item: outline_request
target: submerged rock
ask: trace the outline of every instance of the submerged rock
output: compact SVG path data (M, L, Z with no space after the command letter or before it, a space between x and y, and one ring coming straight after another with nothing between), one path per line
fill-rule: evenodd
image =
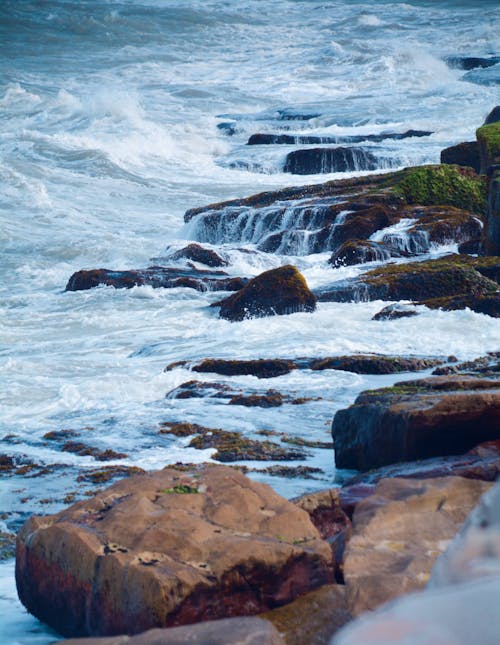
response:
M331 369L340 370L362 374L390 374L404 372L411 372L423 370L440 365L444 362L440 359L433 359L378 355L358 355L318 359L310 364L311 370L320 370Z
M335 268L377 261L384 261L390 259L392 255L390 250L386 248L382 245L369 240L354 239L343 243L332 255L328 261Z
M377 158L370 152L361 148L352 148L338 147L336 148L319 148L299 150L291 152L287 155L284 167L283 172L302 175L323 173L344 172L360 170L375 170L377 167Z
M350 144L361 143L365 141L376 142L381 142L388 139L399 140L414 137L424 137L429 136L433 133L429 131L415 130L411 129L402 133L386 132L378 134L334 136L322 136L277 134L259 133L251 135L246 145L273 145L277 144L294 145L339 144Z
M174 252L170 257L174 260L185 258L192 261L204 264L211 267L218 267L227 266L228 263L213 250L204 248L198 244L193 243L188 245L185 247Z
M483 493L491 487L490 483L456 477L445 477L427 480L389 479L379 481L374 492L356 506L353 519L353 534L347 545L344 564L344 573L349 611L354 615L373 609L385 602L410 591L423 588L428 581L436 558L443 552Z
M285 359L266 359L244 360L206 359L192 366L192 371L206 373L214 373L231 376L234 375L252 375L261 378L271 378L287 374L298 367L293 361Z
M91 499L80 502L53 516L31 517L19 532L17 545L16 578L20 599L30 612L66 636L138 633L154 627L179 625L224 617L256 614L291 601L297 596L332 581L332 552L309 519L307 513L278 495L270 487L252 481L233 469L217 466L203 466L195 470L179 471L173 467L120 481Z
M372 317L372 320L379 321L388 320L392 320L409 317L413 317L419 314L414 306L410 305L405 305L398 303L388 305L378 312Z
M219 316L232 321L241 321L247 318L282 315L303 311L312 313L316 307L316 298L309 289L304 278L293 265L287 265L276 269L267 271L254 278L243 288L233 295L212 305L220 307Z
M485 57L459 56L450 56L445 59L448 65L453 68L465 70L467 71L480 68L486 68L491 67L500 62L500 57L495 56Z
M479 443L500 438L500 381L463 376L444 376L397 383L394 387L365 391L359 395L352 406L336 413L332 426L332 435L334 439L336 464L338 468L350 468L365 470L399 462L406 462L431 457L461 454L471 449Z
M155 288L164 288L187 287L200 291L235 291L242 288L246 283L246 279L228 277L226 273L221 271L215 272L204 270L157 267L151 267L140 270L116 271L105 269L82 270L75 273L71 276L66 287L66 291L75 291L91 289L100 285L112 286L116 288L131 288L135 286L149 285Z

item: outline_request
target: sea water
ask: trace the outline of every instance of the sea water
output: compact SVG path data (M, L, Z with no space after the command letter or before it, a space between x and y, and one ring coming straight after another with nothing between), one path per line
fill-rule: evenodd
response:
M219 319L210 306L221 294L136 287L125 291L106 286L83 292L64 292L69 275L82 268L142 268L165 255L167 248L181 248L193 233L182 218L188 208L277 188L349 176L340 174L300 177L282 173L285 155L298 146L246 146L249 135L262 131L337 137L415 129L433 132L430 136L362 145L378 155L386 168L438 162L441 148L474 138L474 131L499 99L496 68L469 74L446 65L446 56L491 56L499 53L500 3L492 1L393 1L241 0L222 1L154 0L135 1L5 0L0 5L0 280L1 454L52 466L48 475L3 478L0 493L1 530L14 532L30 514L52 513L63 507L68 494L83 492L77 475L102 465L91 456L77 456L42 438L48 432L69 429L87 444L128 454L112 463L154 469L171 463L208 461L214 451L187 448L188 441L157 433L163 421L188 421L253 436L260 430L283 432L310 440L329 441L332 414L351 403L362 389L389 385L403 376L371 377L344 372L299 370L267 382L248 375L229 379L232 387L259 392L272 387L287 394L321 400L269 409L229 406L219 399L166 399L165 394L194 376L186 367L164 372L168 362L206 358L319 357L362 352L473 358L500 347L499 321L470 311L424 311L417 317L379 323L370 319L385 303L340 304L320 303L316 312L231 323ZM249 276L288 262L296 264L312 287L359 274L359 266L334 270L327 264L328 254L287 256L245 252L214 242L213 248L230 258L229 274ZM7 643L49 643L55 638L50 630L25 613L15 596L12 558L0 565L0 641ZM322 469L316 479L288 479L250 472L288 497L339 483L346 474L335 472L332 450L310 449L301 464ZM205 381L225 381L223 376L203 375ZM247 462L248 467L263 468L267 463Z

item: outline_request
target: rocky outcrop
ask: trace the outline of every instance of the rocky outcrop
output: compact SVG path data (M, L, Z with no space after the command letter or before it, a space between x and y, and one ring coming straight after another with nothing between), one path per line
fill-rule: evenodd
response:
M198 244L193 243L188 245L185 247L174 252L170 257L173 260L185 259L204 264L211 267L218 267L227 266L228 263L217 253L211 249L207 249Z
M72 291L87 290L102 285L118 288L130 288L137 286L149 285L154 288L165 288L186 287L201 291L235 291L241 288L247 283L247 279L228 277L224 271L215 271L158 267L151 267L140 270L116 271L105 269L81 270L71 276L66 287L66 291Z
M372 142L381 142L388 139L399 140L415 137L424 137L429 136L433 133L429 131L415 130L411 129L407 131L399 133L391 132L386 132L378 134L335 136L322 136L300 135L258 133L251 135L247 143L249 145L274 145L278 144L293 145L309 145L332 144L355 144L367 141Z
M498 290L498 283L482 275L490 269L489 274L494 276L496 261L491 259L473 258L466 256L451 255L441 259L403 264L393 264L374 269L357 278L345 281L339 281L316 292L319 301L334 301L338 302L382 300L411 300L419 302L439 298L446 298L454 296L495 296Z
M440 160L444 164L455 164L461 166L473 168L477 174L481 169L479 147L477 141L472 142L464 142L442 150Z
M491 487L491 483L454 477L447 477L427 480L392 479L382 480L371 495L357 505L353 519L353 534L346 548L344 572L349 611L354 615L373 609L385 602L410 591L423 588L428 581L436 558L444 551L484 492Z
M138 633L154 627L174 626L225 617L256 614L291 601L299 595L331 581L333 576L331 551L309 519L307 513L279 496L268 486L251 481L234 469L207 465L191 470L170 468L123 480L100 492L93 498L78 503L55 515L28 519L18 535L16 562L16 580L20 599L30 612L66 636Z
M205 359L199 363L193 365L191 369L196 372L207 373L215 373L228 376L239 375L252 375L261 378L271 378L287 374L298 367L293 361L285 359L268 359L246 360Z
M302 175L324 173L343 172L365 170L375 170L377 167L377 158L369 151L361 148L357 148L337 147L338 148L320 148L306 149L294 151L288 154L283 168L283 172Z
M336 268L343 266L350 266L369 262L389 260L391 256L390 250L375 242L368 240L353 239L343 243L332 255L328 262Z
M130 637L125 635L100 638L71 639L62 641L60 645L199 645L203 644L218 645L287 645L282 639L276 629L270 622L257 617L243 617L226 619L167 629L157 629L149 630L139 635Z
M438 456L461 454L471 449L479 443L500 438L500 381L462 376L445 376L398 383L393 387L362 392L350 408L338 411L332 425L337 467L365 470L399 462L404 462Z
M297 312L313 312L316 307L316 298L309 289L304 278L293 265L288 265L267 271L249 281L245 287L233 295L212 305L220 307L219 316L231 321L241 321L247 318L277 315L284 315Z

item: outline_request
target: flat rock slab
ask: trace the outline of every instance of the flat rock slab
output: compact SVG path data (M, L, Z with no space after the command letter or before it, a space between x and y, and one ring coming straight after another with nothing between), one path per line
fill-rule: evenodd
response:
M500 438L500 381L496 379L477 378L464 376L442 376L431 378L397 383L394 387L365 391L359 395L352 406L336 413L332 426L337 467L364 470L401 462L464 453L480 443Z
M30 612L65 636L133 634L152 628L174 626L226 617L257 614L289 602L299 595L333 580L332 553L305 511L276 494L270 487L252 481L233 469L221 466L204 465L185 472L171 468L122 480L91 499L80 502L53 516L30 518L21 529L17 542L16 579L20 599Z
M435 559L443 553L483 493L491 487L490 483L456 477L445 477L428 480L387 479L378 483L375 492L357 505L353 516L353 534L347 546L344 564L344 572L349 611L354 615L373 609L385 602L405 593L423 588L428 581Z
M285 645L278 632L268 621L255 617L238 618L226 619L167 629L153 629L136 636L129 637L125 635L101 638L72 639L63 641L60 645L201 645Z

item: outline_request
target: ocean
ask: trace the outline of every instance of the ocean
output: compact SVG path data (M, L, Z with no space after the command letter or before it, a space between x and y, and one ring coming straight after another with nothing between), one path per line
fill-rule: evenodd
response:
M299 176L283 172L286 155L297 145L245 145L251 134L266 133L337 137L417 130L432 132L428 136L370 142L363 147L377 152L383 170L438 161L442 148L474 138L476 129L499 100L498 66L466 72L446 62L446 57L499 55L500 2L490 1L394 1L240 0L100 0L3 0L0 4L0 352L1 370L0 453L33 468L1 478L0 531L11 535L29 515L55 512L93 487L78 480L84 473L109 464L155 469L179 461L193 463L209 460L214 451L189 448L187 439L159 433L161 422L186 421L256 437L261 430L285 433L311 441L329 442L334 411L349 405L361 390L393 384L403 376L367 376L347 372L299 370L267 381L250 376L230 377L231 386L258 393L273 387L286 394L314 399L308 403L267 409L227 406L226 400L165 398L167 393L194 376L186 367L163 371L173 361L221 358L321 357L364 352L471 359L500 348L499 320L468 311L423 311L419 316L380 324L370 320L386 303L321 303L314 314L303 313L229 323L208 306L222 295L185 288L166 289L101 287L88 291L64 292L70 274L83 268L138 269L154 264L198 235L182 218L188 208L278 188L353 176L359 171ZM238 244L212 239L210 248L226 254L230 276L252 276L281 264L295 263L312 287L359 274L360 267L330 268L327 253L309 255L299 247L277 255L258 251L250 239ZM54 641L55 634L24 611L16 597L12 556L0 563L0 639L2 643L40 645ZM332 449L310 448L297 464L320 469L314 479L277 477L261 472L249 472L287 497L341 483L350 473L336 472ZM61 431L98 449L126 453L126 457L104 463L65 450L43 435ZM453 245L430 250L433 257L454 249ZM224 382L224 377L204 374L203 381ZM243 462L260 470L269 463Z

